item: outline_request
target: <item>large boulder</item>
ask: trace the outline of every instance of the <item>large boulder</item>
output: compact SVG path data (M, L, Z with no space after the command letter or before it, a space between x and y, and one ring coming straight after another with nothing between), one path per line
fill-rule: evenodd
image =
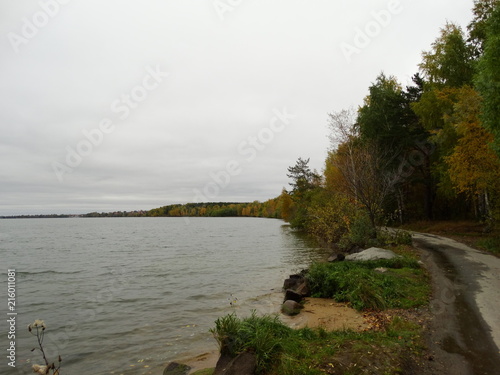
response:
M296 294L297 293L303 297L309 297L311 296L311 292L307 281L305 281L295 289Z
M288 289L294 289L297 285L299 281L298 279L292 278L287 278L289 279L285 279L283 287L285 290Z
M216 367L214 371L214 375L219 374L223 374L225 370L226 370L233 359L233 358L230 354L226 353L221 353L221 354L216 364Z
M364 261L384 259L392 259L399 256L392 251L385 249L372 247L361 252L353 254L347 255L344 260L351 261Z
M303 276L299 274L293 274L295 275L290 275L289 278L284 281L284 286L282 287L286 290L287 289L295 289L301 284L305 281L304 276Z
M254 375L257 363L256 357L254 353L247 352L243 352L237 356L227 363L217 363L217 366L213 374L216 375Z
M327 261L330 262L337 262L344 261L345 259L345 255L341 253L337 253L339 254L333 254L329 257Z
M284 314L287 315L291 316L299 314L302 307L303 306L296 302L291 300L286 300L283 304L281 309Z
M285 290L285 294L284 301L291 300L296 302L299 303L302 301L303 297L302 295L295 291L290 289Z

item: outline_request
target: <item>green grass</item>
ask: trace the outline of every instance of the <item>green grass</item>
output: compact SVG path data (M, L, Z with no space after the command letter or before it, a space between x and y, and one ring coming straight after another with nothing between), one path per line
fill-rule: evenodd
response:
M372 330L363 332L345 331L331 331L306 328L295 330L286 326L275 316L268 315L259 317L254 313L249 317L243 319L231 314L217 319L215 326L211 331L220 346L221 352L234 357L246 351L255 353L257 358L257 375L302 375L343 374L358 375L371 373L392 375L408 373L407 366L411 366L412 360L420 357L425 346L421 337L422 329L418 324L396 316L379 331ZM389 260L354 262L318 263L311 266L307 275L312 290L315 296L335 299L342 302L348 302L357 310L370 309L402 308L406 309L428 304L430 293L429 277L418 261L418 252L408 246L399 245L393 249L400 257ZM384 274L374 270L381 267L388 269Z
M316 375L328 373L333 374L365 374L367 370L380 369L375 373L386 374L398 374L406 353L418 351L421 347L419 341L420 327L401 318L394 318L385 331L370 331L361 333L350 331L338 331L328 332L322 329L312 329L308 328L293 330L281 323L278 318L269 316L258 317L254 314L248 318L241 319L233 314L217 319L215 328L211 330L221 347L231 342L231 355L235 356L242 351L256 352L258 364L257 374L278 375Z
M270 363L276 360L276 356L283 351L283 343L292 333L292 329L282 324L277 316L273 317L268 315L261 317L257 317L255 311L251 316L243 319L238 318L234 313L217 319L215 323L215 328L210 330L219 345L221 353L235 357L240 353L247 351L255 353L257 360L257 372L262 373L263 369L269 368Z
M479 240L477 243L478 246L488 251L496 254L500 254L500 234L497 233L496 235L487 237Z
M389 308L409 308L424 305L428 302L430 291L427 275L421 268L417 261L408 256L386 260L355 262L317 263L311 266L307 276L313 297L332 298L339 302L349 302L356 310L374 309L381 310ZM380 267L389 269L384 274L374 270Z

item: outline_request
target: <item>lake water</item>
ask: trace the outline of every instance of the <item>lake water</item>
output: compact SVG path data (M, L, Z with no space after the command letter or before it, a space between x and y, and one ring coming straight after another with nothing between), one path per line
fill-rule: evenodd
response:
M40 353L31 351L36 345L36 338L27 332L27 325L37 319L43 319L47 326L44 344L49 358L55 360L60 352L63 359L62 374L160 374L168 362L190 354L217 349L215 341L208 331L218 317L234 312L239 316L246 316L253 310L262 313L278 313L283 281L289 274L308 266L311 261L324 258L326 252L294 232L280 220L249 218L74 218L70 219L30 219L0 220L0 244L1 274L0 303L2 307L1 334L2 352L7 353L7 270L14 268L16 272L17 329L16 334L16 369L8 368L5 354L0 364L1 374L31 374L31 364L42 362Z

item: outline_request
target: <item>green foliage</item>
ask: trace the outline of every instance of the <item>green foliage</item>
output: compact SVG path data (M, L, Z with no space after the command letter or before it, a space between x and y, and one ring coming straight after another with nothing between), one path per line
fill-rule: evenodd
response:
M346 359L348 363L354 363L358 366L352 369L358 372L343 372L361 374L366 369L373 368L373 360L377 360L378 373L393 374L395 368L399 367L405 350L417 350L418 336L420 332L420 327L401 318L395 318L388 327L387 331L383 330L378 332L356 332L343 330L330 332L323 329L316 329L306 328L293 330L280 323L277 319L268 316L258 317L253 314L250 318L240 319L232 315L221 318L216 322L216 326L212 331L217 339L226 336L225 329L234 332L234 325L239 326L239 339L233 340L241 343L241 351L251 347L257 353L263 353L257 373L272 375L317 375L324 374L326 369L332 369L333 362L336 368L341 368L341 358Z
M481 118L485 127L491 131L495 137L494 144L494 148L500 156L500 71L499 67L500 57L500 6L498 2L487 23L486 30L487 37L484 47L484 54L478 64L478 73L475 82L478 89L483 99Z
M410 101L409 96L405 93L395 77L386 77L383 73L377 77L376 82L371 85L369 89L369 96L365 98L364 106L360 107L357 121L360 131L361 138L364 140L375 141L378 145L383 146L385 150L390 149L394 152L388 153L390 157L394 157L398 155L413 144L416 136L422 132L417 119L414 113L410 107Z
M478 242L478 246L479 246L490 252L497 254L500 254L500 236L496 235L498 236L490 236L481 240Z
M368 309L378 309L408 307L423 305L428 302L429 287L422 271L417 261L407 257L403 257L387 260L356 262L320 263L315 264L311 267L307 276L313 295L317 297L332 298L340 302L348 302L355 308L359 310ZM389 272L381 273L373 270L379 267L389 268Z
M473 74L473 48L466 43L466 39L461 27L451 23L447 23L443 29L441 29L441 34L432 45L432 50L428 52L423 52L423 62L419 65L422 71L429 84L435 87L440 87L444 86L453 87L459 87L472 82Z
M319 185L320 176L316 172L311 170L308 164L310 159L303 159L299 157L294 167L289 167L287 176L293 180L290 184L292 186L292 190L290 193L294 198L300 199L309 191L313 189Z
M308 216L309 206L308 208L309 203L307 202L309 199L305 198L294 202L294 207L291 213L289 221L292 228L302 231L308 232L308 228L310 219Z
M378 239L382 245L412 245L412 235L408 231L402 230L387 230L383 229L378 231L377 236Z
M298 230L304 231L308 231L309 219L309 208L315 196L321 191L320 184L321 176L314 171L311 171L308 165L310 159L305 159L299 158L294 167L289 167L287 176L292 179L291 185L293 190L281 193L285 203L289 197L293 203L293 207L289 207L288 211L285 213L292 227Z
M267 315L258 317L254 311L251 316L247 318L241 319L234 314L227 315L216 320L214 328L210 330L219 345L221 352L234 357L243 352L248 351L255 353L257 360L257 373L264 373L277 358L283 350L283 342L291 335L292 329L281 323L278 317Z
M348 230L341 238L338 244L340 249L347 251L354 246L358 246L363 248L380 245L378 244L376 231L373 227L368 215L365 211L357 210L352 217Z
M487 26L488 20L497 5L498 7L499 1L497 0L474 0L474 6L473 10L474 18L467 27L469 32L469 41L474 48L475 56L481 56L484 51L484 44L487 38Z
M350 223L351 217L353 217L358 209L346 196L336 193L330 194L325 191L316 195L307 210L307 222L305 225L307 232L324 241L329 245L336 243L349 232Z

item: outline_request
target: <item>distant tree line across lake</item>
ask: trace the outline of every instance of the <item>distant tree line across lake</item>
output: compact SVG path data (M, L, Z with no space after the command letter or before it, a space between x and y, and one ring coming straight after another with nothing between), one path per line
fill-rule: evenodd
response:
M81 217L253 217L276 218L281 218L281 196L264 202L255 201L251 202L211 202L199 203L173 204L160 207L145 211L126 211L104 212L101 213L95 212L79 215Z
M6 216L0 216L0 218L66 218L81 217L85 218L106 217L181 217L185 216L196 217L252 217L275 218L282 218L281 212L283 207L282 202L282 196L263 202L256 201L252 202L214 202L198 203L176 204L168 205L148 210L123 211L103 212L91 212L86 214L74 215L59 215L55 214L45 215L28 215Z

